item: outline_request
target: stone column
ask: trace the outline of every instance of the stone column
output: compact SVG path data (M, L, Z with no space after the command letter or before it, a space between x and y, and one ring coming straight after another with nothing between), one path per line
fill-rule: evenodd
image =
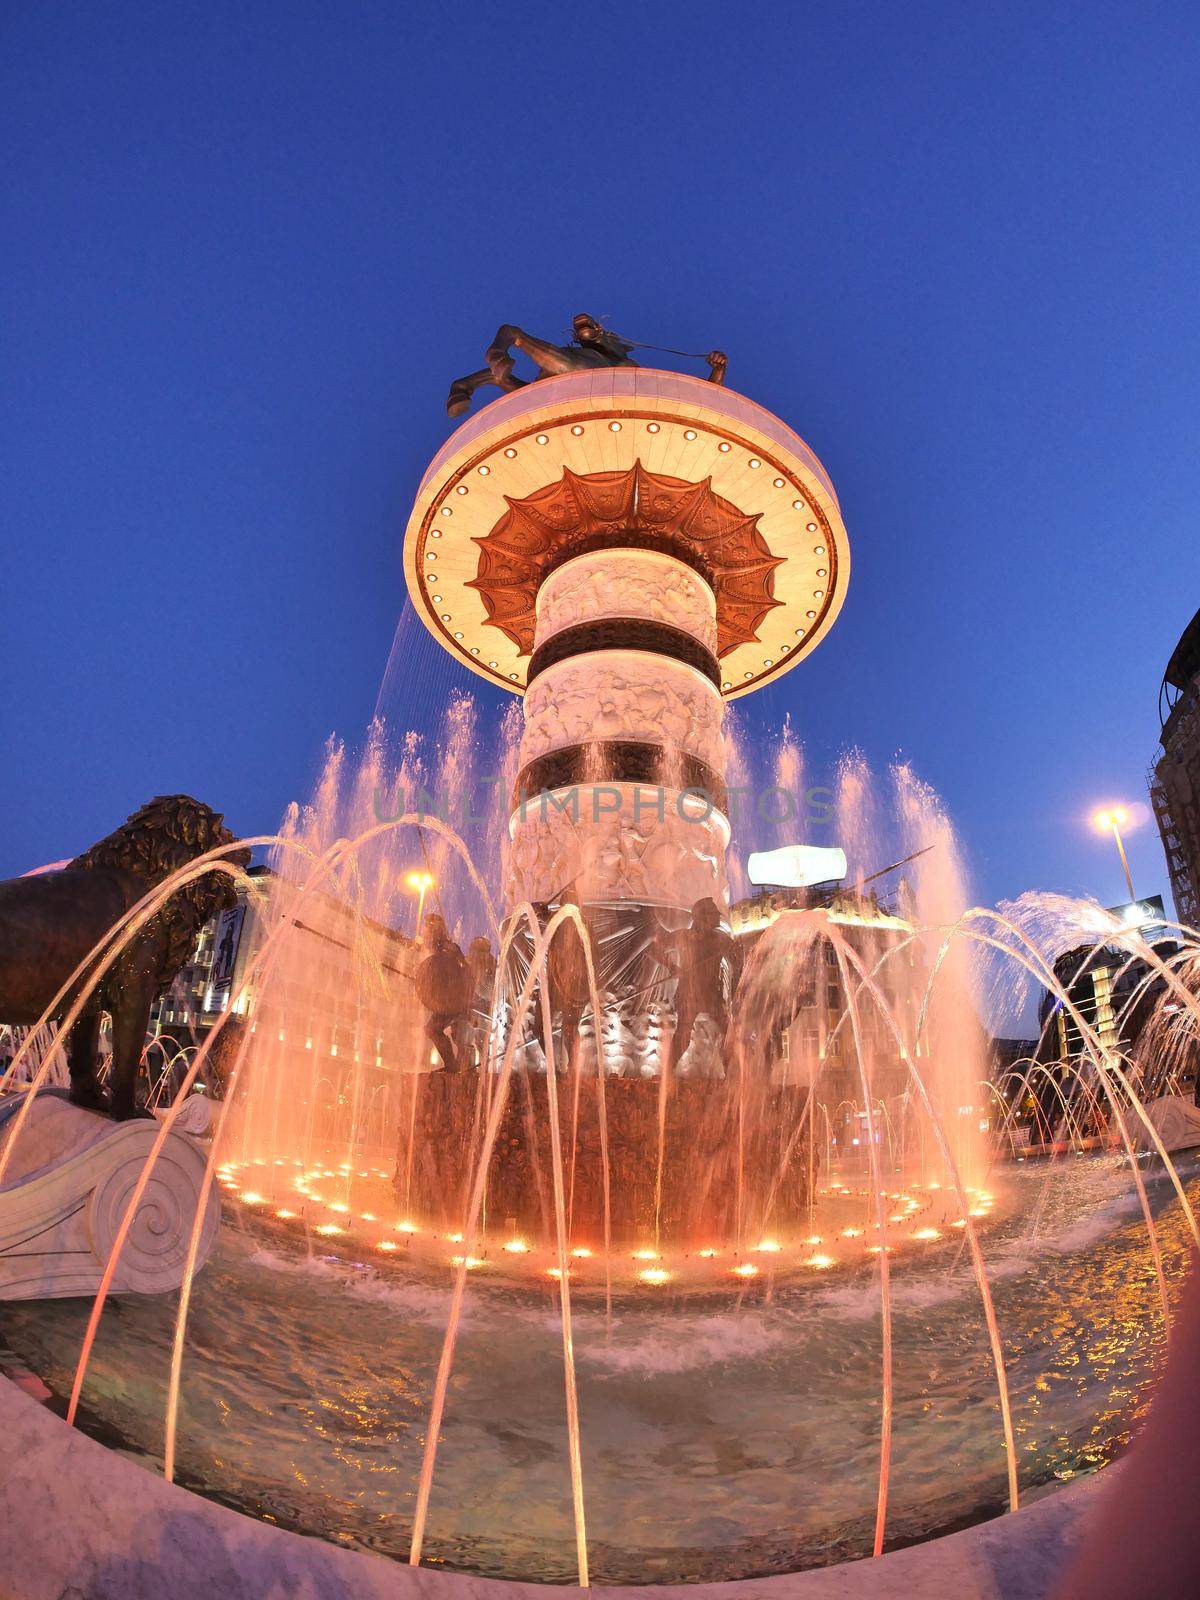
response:
M726 906L725 854L728 843L715 594L708 582L687 562L658 548L609 546L566 559L546 575L537 591L534 642L524 707L525 723L511 824L512 900L556 901L570 887L582 903L619 901L686 909L706 895Z

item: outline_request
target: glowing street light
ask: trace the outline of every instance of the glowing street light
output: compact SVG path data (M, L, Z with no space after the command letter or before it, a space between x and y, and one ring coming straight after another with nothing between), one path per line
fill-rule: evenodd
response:
M1096 826L1102 831L1111 831L1114 837L1123 868L1129 899L1131 903L1136 901L1130 870L1120 830L1129 820L1129 812L1123 806L1114 806L1097 811L1093 820Z
M414 870L408 873L405 882L410 889L418 893L418 901L416 919L416 934L420 935L423 913L423 908L427 892L433 885L435 880L431 872Z

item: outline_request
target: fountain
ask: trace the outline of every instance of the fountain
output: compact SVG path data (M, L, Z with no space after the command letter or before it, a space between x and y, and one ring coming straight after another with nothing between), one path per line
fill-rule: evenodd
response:
M196 1209L178 1304L130 1293L119 1264L138 1196L118 1222L96 1299L6 1305L0 1322L0 1362L32 1372L64 1403L73 1433L22 1397L0 1396L37 1457L96 1481L95 1435L163 1472L160 1484L121 1461L122 1493L150 1509L132 1520L112 1494L91 1503L110 1533L61 1572L117 1594L128 1574L96 1564L179 1518L192 1552L207 1541L252 1593L275 1580L387 1594L408 1587L402 1559L500 1580L617 1584L713 1583L776 1574L819 1592L818 1566L870 1554L838 1592L920 1588L936 1570L961 1594L981 1593L976 1553L1016 1541L1053 1554L1088 1500L1080 1486L1010 1516L1026 1491L1086 1478L1120 1448L1140 1412L1136 1392L1156 1365L1195 1228L1196 1157L1171 1158L1162 1135L1200 1008L1200 943L1188 929L1160 948L1097 906L1034 895L993 912L972 906L953 828L937 796L903 763L878 777L857 753L843 759L818 817L756 805L759 795L805 796L803 750L789 727L771 749L748 748L725 704L790 670L826 636L845 597L849 553L833 486L811 450L774 417L716 382L613 363L518 386L457 428L424 475L404 544L413 611L461 666L523 697L523 722L484 732L470 696L454 695L437 741L375 721L357 758L332 744L316 792L271 835L211 943L221 951L217 1024L190 1056L159 1047L157 1095L176 1112L205 1078L222 1101L197 1187L224 1191L221 1230ZM1143 966L1156 989L1155 1074L1081 1012L1053 969L1058 951L1085 942ZM1024 988L1045 987L1076 1030L1079 1058L1059 1069L1042 1042L993 1082L981 1012ZM797 844L843 847L845 878L741 892L744 857ZM431 1020L422 985L434 920L480 955L462 1002ZM213 1581L209 1556L181 1567L165 1544L149 1556L184 1594ZM26 1557L0 1535L6 1574Z

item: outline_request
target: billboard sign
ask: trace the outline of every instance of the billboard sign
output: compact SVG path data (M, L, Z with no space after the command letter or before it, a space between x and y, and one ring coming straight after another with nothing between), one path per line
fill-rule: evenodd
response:
M746 864L750 883L758 887L766 886L796 888L845 880L848 862L842 848L795 845L770 851L751 853Z
M1166 921L1163 898L1161 894L1107 908L1110 915L1116 917L1125 927L1138 928Z

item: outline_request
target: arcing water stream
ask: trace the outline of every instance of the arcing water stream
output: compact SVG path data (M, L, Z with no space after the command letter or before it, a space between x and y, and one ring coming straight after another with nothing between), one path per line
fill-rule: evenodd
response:
M227 1226L206 1272L188 1271L179 1303L106 1298L117 1253L94 1307L67 1301L3 1308L0 1333L88 1426L118 1438L189 1485L287 1525L405 1557L516 1577L629 1583L749 1575L875 1552L1014 1504L1023 1491L1105 1461L1132 1427L1194 1231L1194 1167L1171 1165L1144 1104L1185 1071L1198 1020L1197 939L1186 929L1158 948L1095 906L1032 895L999 913L970 909L952 829L936 797L903 766L879 784L857 756L844 763L835 788L835 836L849 844L855 889L783 904L763 896L734 908L741 971L726 1040L704 1015L671 1072L672 999L653 933L617 939L600 906L523 907L498 924L490 887L504 853L503 805L451 822L411 803L414 792L471 794L480 765L469 702L456 702L434 759L406 738L394 763L378 726L357 766L333 748L314 799L268 840L272 873L239 879L258 923L217 1029L191 1054L158 1046L160 1098L178 1106L219 1055L225 1106L209 1150L208 1178L225 1188ZM439 1071L415 992L414 868L460 942L482 934L495 955L457 1039L461 1071ZM1043 984L1080 1039L1076 1060L1060 1071L1043 1054L992 1082L977 995L986 978L1008 995ZM1120 1031L1083 1012L1051 966L1059 950L1086 941L1145 972L1133 998L1158 997L1141 1054L1121 1055ZM557 1040L546 969L578 950L579 1038ZM864 886L875 866L921 850L890 907ZM604 995L614 970L647 974L633 1006L614 1021ZM108 957L182 880L177 874L115 929ZM802 754L789 736L771 760L779 788L800 780ZM223 870L217 851L186 872Z

